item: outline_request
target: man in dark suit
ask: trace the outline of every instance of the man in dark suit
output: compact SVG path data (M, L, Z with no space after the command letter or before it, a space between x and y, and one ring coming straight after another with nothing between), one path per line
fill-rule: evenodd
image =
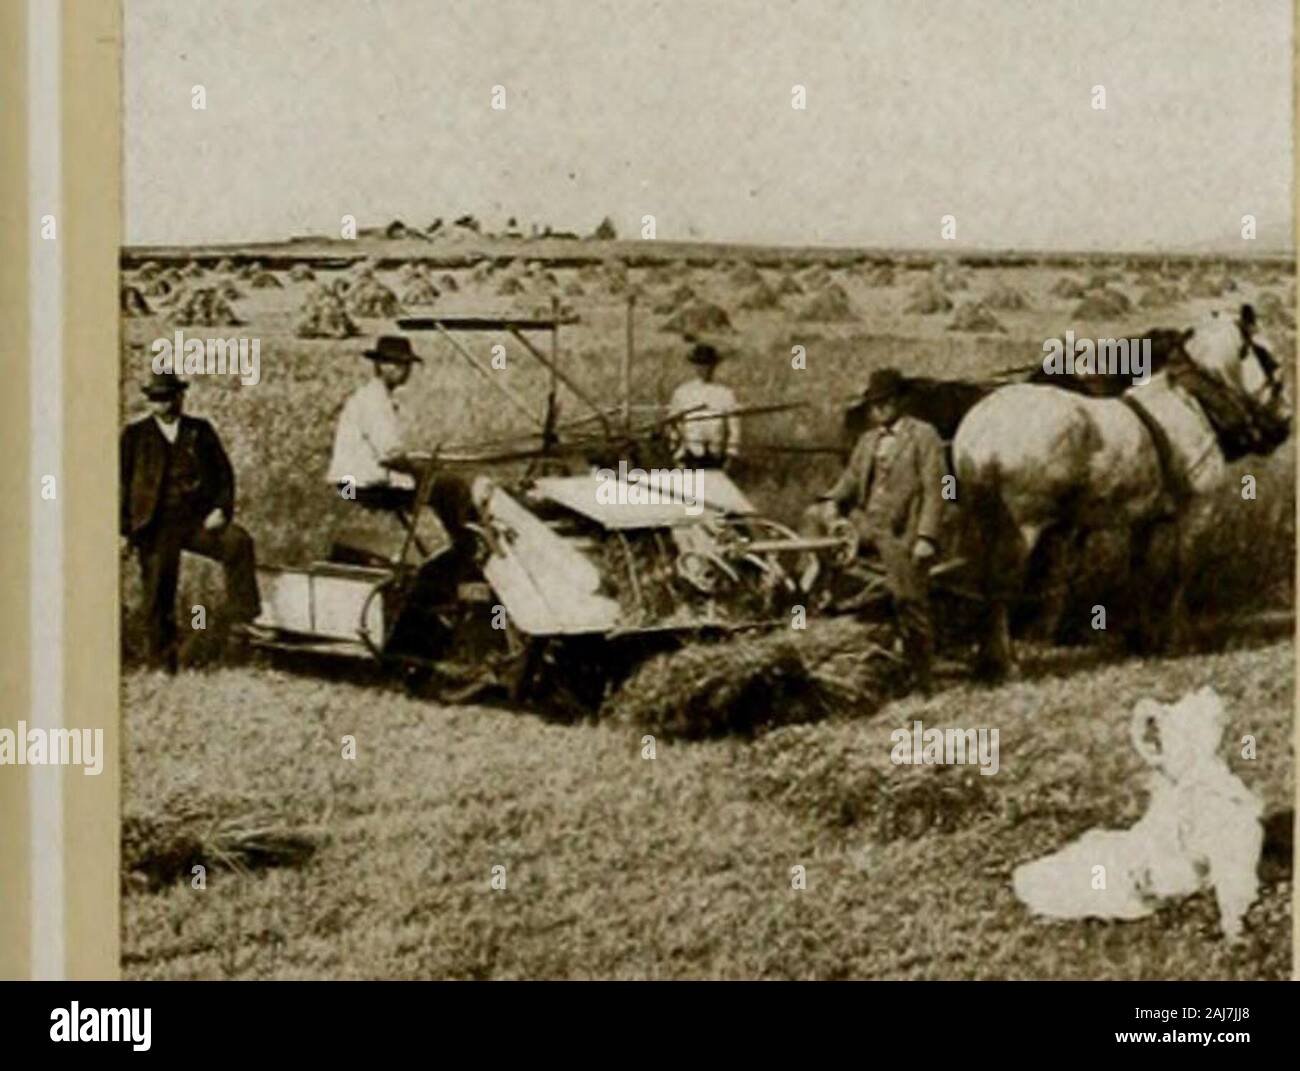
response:
M243 528L233 523L234 477L230 462L214 429L206 420L182 415L183 395L188 385L172 374L154 373L143 388L152 413L124 428L120 445L121 532L138 555L144 587L142 612L145 619L150 662L175 673L177 662L175 603L181 551L190 551L223 563L228 607L233 622L249 626L260 612L253 541Z
M911 663L917 687L929 693L934 635L928 605L930 563L938 548L943 505L942 486L945 469L942 442L932 425L902 414L898 401L905 379L896 369L882 368L873 373L866 389L850 408L867 408L870 424L857 443L840 478L807 513L805 530L824 531L845 514L857 530L861 554L877 558L883 568L904 650Z

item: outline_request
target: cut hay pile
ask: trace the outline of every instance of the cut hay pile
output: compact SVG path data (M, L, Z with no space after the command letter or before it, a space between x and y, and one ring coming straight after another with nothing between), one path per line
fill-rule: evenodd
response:
M178 294L174 307L168 318L169 322L175 325L231 326L241 323L228 301L213 287L204 287Z
M243 263L234 273L234 278L241 281L248 282L252 280L261 270L260 264L255 261Z
M566 284L563 289L563 295L571 297L578 297L585 296L585 292L583 287L579 280L575 277Z
M783 296L788 295L804 295L805 289L795 277L787 274L782 277L777 284L776 289L778 293Z
M653 307L653 311L658 314L670 314L675 310L689 303L700 300L699 295L689 284L682 283L664 297Z
M911 314L930 315L950 311L955 307L952 299L936 285L933 279L927 279L912 289L904 309L905 313Z
M502 296L511 296L521 294L525 292L525 286L516 276L505 276L496 287L496 294Z
M218 285L218 289L222 296L228 300L237 300L245 296L243 291L239 289L235 283L230 279L226 279Z
M677 271L674 267L667 265L660 265L647 270L642 279L645 286L655 288L671 286L677 278Z
M978 333L991 333L998 332L1005 333L1005 329L993 313L982 301L966 301L958 308L952 320L947 326L947 330Z
M491 273L491 268L489 264L485 263L479 263L471 270L470 275L471 283L480 284L486 281Z
M729 280L733 286L740 288L752 287L764 283L762 275L752 263L747 261L743 261L736 264L729 275Z
M1104 287L1098 290L1089 291L1074 309L1072 315L1081 319L1107 319L1125 315L1132 310L1132 302L1125 294L1110 287Z
M1223 292L1222 281L1208 276L1195 276L1187 283L1187 295L1192 298L1216 298L1221 296Z
M1000 282L993 286L983 299L983 303L991 309L1002 310L1022 310L1029 307L1029 302L1025 294L1020 290L1008 284Z
M896 284L896 274L893 265L886 263L882 263L868 267L862 275L863 280L868 287L877 288L890 287Z
M799 320L807 322L825 322L846 321L855 319L855 315L845 291L838 283L832 283L812 296L804 305L798 315Z
M288 276L291 281L296 282L302 282L313 281L317 278L315 274L307 265L299 263L295 265L290 271Z
M222 807L201 808L181 801L158 813L124 813L121 828L121 871L124 891L139 883L155 891L177 881L192 881L195 866L246 872L282 866L302 866L327 839L321 829L294 828L274 818L222 816Z
M1258 315L1263 322L1273 325L1281 325L1293 330L1296 323L1294 309L1290 297L1284 298L1274 291L1263 291L1255 304L1255 308Z
M339 339L351 337L359 333L356 325L348 314L344 298L338 290L318 285L307 294L300 309L294 332L298 338L332 338Z
M441 294L431 281L425 276L421 275L412 282L403 293L401 299L403 305L410 306L432 306Z
M1108 286L1123 284L1124 280L1123 276L1120 272L1111 270L1099 270L1093 272L1084 283L1084 290L1102 289Z
M1138 307L1146 309L1162 308L1177 304L1185 300L1185 296L1176 285L1156 282L1149 286L1141 295L1137 303Z
M195 262L191 262L180 270L180 275L187 280L193 280L201 278L206 274L202 266Z
M771 310L780 308L780 296L760 278L758 282L750 287L741 297L739 303L739 308L747 310Z
M834 280L830 273L824 265L816 264L808 269L799 277L799 281L806 290L820 290L830 285Z
M932 278L935 284L942 290L948 292L968 289L970 285L968 273L957 265L941 261L934 265L932 272Z
M221 274L229 274L232 270L233 266L229 258L222 257L213 268L214 273Z
M715 303L696 299L679 308L663 325L665 330L689 336L705 335L722 332L730 332L734 330L727 311Z
M1071 300L1082 298L1087 289L1076 279L1062 275L1052 287L1050 293L1054 296Z
M150 315L151 311L145 297L137 287L125 284L120 290L120 311L122 316L128 318L142 317Z
M253 288L258 289L282 289L283 285L278 278L268 271L262 271L253 276L249 281L249 285Z
M400 304L395 293L371 274L354 282L347 292L347 310L351 315L364 318L394 318L400 314Z
M884 625L865 625L846 618L815 621L805 630L782 629L766 634L740 634L719 642L690 644L677 651L658 655L641 664L603 704L602 717L667 737L701 738L738 733L746 736L778 725L818 720L834 713L869 714L893 695L902 676L901 662L892 650L892 631Z
M453 293L459 291L460 287L455 277L449 273L443 273L438 282L438 284L442 290L449 293Z

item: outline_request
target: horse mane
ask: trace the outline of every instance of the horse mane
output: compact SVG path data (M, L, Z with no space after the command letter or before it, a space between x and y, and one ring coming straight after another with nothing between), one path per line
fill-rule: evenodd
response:
M1049 373L1037 365L1024 382L1050 386L1096 398L1112 398L1120 396L1133 385L1132 375L1118 372L1102 372L1062 374ZM1186 331L1175 328L1152 328L1129 340L1140 345L1144 342L1150 343L1151 359L1150 375L1154 375L1164 369L1176 355L1185 354L1184 346L1188 336Z

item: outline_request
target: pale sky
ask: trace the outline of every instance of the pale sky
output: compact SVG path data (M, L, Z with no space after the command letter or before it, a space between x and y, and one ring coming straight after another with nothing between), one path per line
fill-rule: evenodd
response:
M358 0L126 0L126 232L128 244L280 239L296 233L338 234L340 216L352 213L364 227L399 218L414 226L471 211L495 228L509 216L587 233L607 213L630 238L653 213L659 238L897 247L937 246L942 215L956 215L958 248L1184 248L1236 239L1246 213L1257 217L1260 247L1292 247L1292 10L1290 0ZM207 110L190 107L195 83L206 87ZM506 87L505 111L490 108L493 85ZM791 108L794 85L806 86L807 110ZM1094 85L1105 86L1106 110L1091 107Z

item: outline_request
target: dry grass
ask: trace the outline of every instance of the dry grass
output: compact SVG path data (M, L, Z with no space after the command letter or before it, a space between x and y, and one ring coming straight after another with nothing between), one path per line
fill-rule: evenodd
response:
M1293 659L1289 642L1268 648L1183 660L1092 667L1088 675L1049 652L1029 667L1036 679L988 691L961 683L930 701L902 699L871 714L779 728L751 743L736 738L674 745L660 739L654 760L642 758L644 729L614 725L562 727L526 715L482 708L443 709L390 692L247 669L185 674L170 682L135 673L125 678L125 797L138 815L164 815L180 797L239 823L267 813L289 828L322 824L329 838L301 865L250 872L216 869L201 892L185 881L127 894L123 914L126 975L131 978L1284 978L1290 973L1289 878L1271 863L1240 950L1218 941L1213 899L1202 894L1137 923L1046 923L1032 920L1011 894L1010 871L1096 824L1129 825L1143 809L1141 763L1128 744L1129 710L1141 695L1172 698L1208 682L1225 695L1233 718L1226 740L1255 735L1259 759L1228 761L1274 814L1291 804ZM893 766L889 733L918 719L928 726L996 727L1000 736L1000 773ZM506 866L507 890L491 890L492 867ZM806 867L807 889L791 889L791 866ZM357 740L356 761L340 758L345 733Z

